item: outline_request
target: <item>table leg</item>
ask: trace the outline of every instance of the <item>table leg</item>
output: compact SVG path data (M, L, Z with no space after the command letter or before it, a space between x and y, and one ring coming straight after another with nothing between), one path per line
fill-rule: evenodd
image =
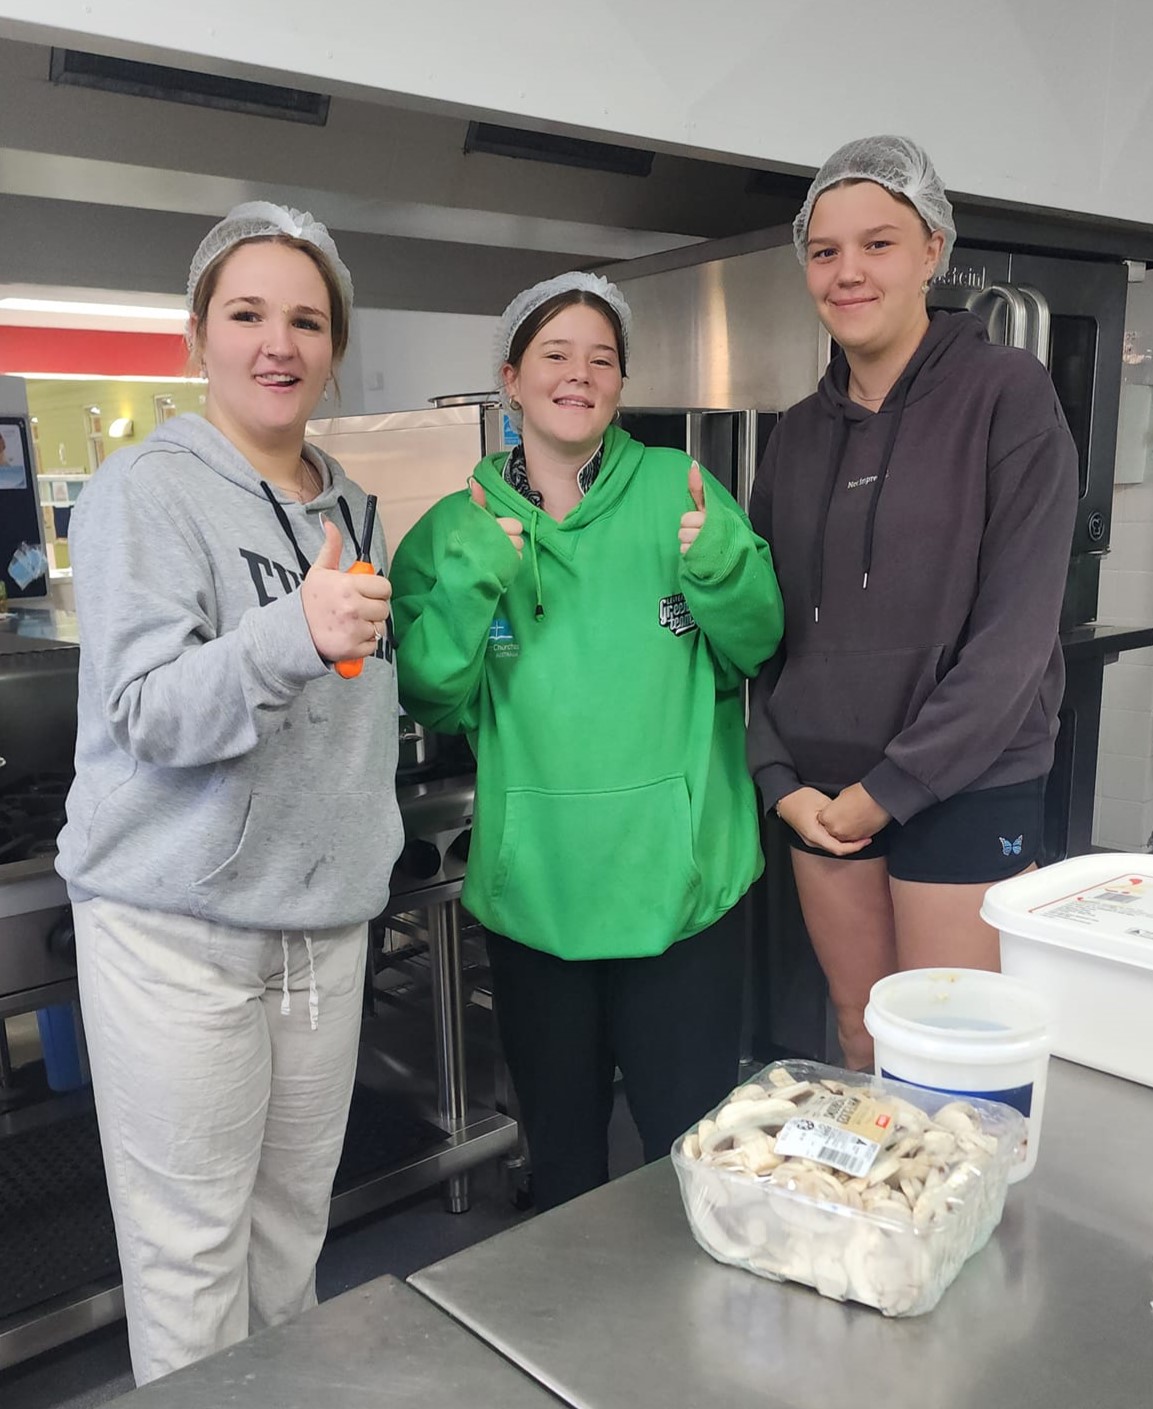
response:
M464 1038L464 999L461 914L457 901L446 901L429 908L429 934L437 1051L438 1103L440 1121L447 1132L454 1133L464 1127L467 1113L467 1079ZM447 1210L454 1213L466 1212L469 1207L469 1175L464 1173L450 1177L442 1186Z
M26 1083L12 1067L4 1017L0 1017L0 1113L5 1113L27 1103L28 1097Z

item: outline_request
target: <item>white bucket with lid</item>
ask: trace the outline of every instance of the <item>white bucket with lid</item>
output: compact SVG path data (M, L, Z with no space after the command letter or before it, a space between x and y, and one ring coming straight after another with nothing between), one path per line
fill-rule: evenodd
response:
M1048 1004L1027 986L1004 975L981 970L944 968L912 970L891 975L874 985L863 1018L874 1041L877 1074L934 1090L999 1101L1018 1109L1028 1120L1028 1138L1022 1161L1012 1169L1011 1182L1024 1178L1035 1166L1044 1101L1050 1045L1050 1016Z

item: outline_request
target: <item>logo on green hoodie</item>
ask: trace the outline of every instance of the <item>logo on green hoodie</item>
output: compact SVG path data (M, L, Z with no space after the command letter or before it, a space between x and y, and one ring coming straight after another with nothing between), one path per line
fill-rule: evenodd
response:
M660 599L659 605L659 625L668 628L674 635L679 636L699 628L694 618L683 594L679 593Z
M513 634L509 620L497 616L490 625L488 651L491 656L507 658L516 657L520 655L520 645Z

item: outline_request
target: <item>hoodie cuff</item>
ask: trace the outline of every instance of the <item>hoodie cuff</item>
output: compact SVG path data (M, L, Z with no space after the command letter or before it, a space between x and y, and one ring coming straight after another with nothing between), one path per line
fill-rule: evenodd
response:
M317 651L307 624L300 590L262 607L249 610L244 619L251 655L258 674L286 704L310 681L325 676L330 668Z
M507 534L490 513L480 510L478 515L466 527L458 527L450 533L446 546L447 556L458 559L466 564L468 577L477 581L494 580L500 589L498 595L504 595L516 580L522 560ZM527 552L529 533L526 525L525 536Z
M916 814L937 803L940 799L928 788L886 757L861 780L861 787L899 823L903 824Z
M743 527L735 517L721 508L709 508L706 500L705 521L697 537L682 556L682 567L688 575L701 582L714 582L722 580L730 574L738 559L742 547L736 527Z
M760 792L765 816L774 812L780 800L803 786L795 771L787 765L775 764L754 772L754 777Z

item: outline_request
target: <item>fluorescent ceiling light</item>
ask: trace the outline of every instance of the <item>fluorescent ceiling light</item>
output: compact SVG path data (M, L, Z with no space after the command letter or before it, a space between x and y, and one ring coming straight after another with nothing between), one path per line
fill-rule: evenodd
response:
M184 323L187 315L184 309L175 307L159 307L93 302L11 297L0 298L0 309L23 312L98 316L111 318L144 319Z
M27 381L56 381L158 383L198 385L207 385L207 381L203 378L146 374L111 375L100 372L78 373L64 373L33 371L3 371L0 375L22 378Z

